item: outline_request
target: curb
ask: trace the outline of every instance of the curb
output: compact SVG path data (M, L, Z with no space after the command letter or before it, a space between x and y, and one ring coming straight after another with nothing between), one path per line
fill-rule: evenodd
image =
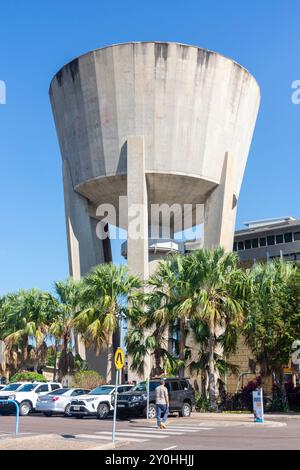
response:
M112 450L120 448L124 446L130 445L132 443L129 441L121 441L123 442L111 443L105 444L103 445L90 448L86 449L89 450L93 451L102 450Z

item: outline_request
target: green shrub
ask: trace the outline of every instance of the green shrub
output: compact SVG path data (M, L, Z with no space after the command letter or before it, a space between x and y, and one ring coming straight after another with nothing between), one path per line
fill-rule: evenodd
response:
M92 370L86 370L88 371L84 371L78 372L74 375L73 386L82 388L91 389L92 389L104 384L105 382L104 378L97 372Z
M36 381L41 382L47 382L47 379L42 375L35 372L19 372L15 374L10 378L10 382L17 382L21 381L34 382Z
M195 404L195 408L197 412L205 412L209 410L209 399L206 397L197 393L196 394L195 399L196 403Z

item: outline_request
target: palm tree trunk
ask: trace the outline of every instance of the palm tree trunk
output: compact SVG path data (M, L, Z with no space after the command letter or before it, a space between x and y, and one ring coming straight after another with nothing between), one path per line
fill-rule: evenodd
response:
M212 320L210 323L209 346L209 390L210 410L213 411L217 411L216 395L215 372L215 362L214 358L215 348L215 342L214 325Z
M179 343L179 359L184 362L185 358L185 322L184 318L180 318L179 325L180 332ZM180 378L184 377L184 366L179 368L179 376Z
M106 381L107 384L111 384L112 382L112 374L113 354L113 334L111 333L109 333L108 340L108 349L107 362Z

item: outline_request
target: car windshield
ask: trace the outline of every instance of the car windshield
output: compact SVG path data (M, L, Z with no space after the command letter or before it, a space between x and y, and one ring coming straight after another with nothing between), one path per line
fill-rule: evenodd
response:
M48 395L62 395L69 391L71 389L67 388L60 388L62 389L57 389L52 391L47 394Z
M134 387L129 391L133 392L146 392L147 390L147 385L146 381L142 382L141 382ZM149 391L151 392L155 390L159 385L161 383L157 382L150 382L149 385Z
M90 395L101 395L110 394L114 389L114 387L112 386L100 386L102 387L98 387L89 392Z
M37 384L27 384L23 385L18 391L21 392L29 392L36 388L37 386Z
M13 391L17 390L18 386L19 388L21 384L19 383L15 383L7 385L1 390L4 391Z

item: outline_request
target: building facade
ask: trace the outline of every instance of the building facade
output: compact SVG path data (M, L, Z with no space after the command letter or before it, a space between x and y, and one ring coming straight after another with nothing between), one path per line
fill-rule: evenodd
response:
M268 219L244 223L247 228L235 232L233 249L238 255L240 260L244 264L275 259L282 259L288 261L300 261L300 220L289 216L287 217Z

